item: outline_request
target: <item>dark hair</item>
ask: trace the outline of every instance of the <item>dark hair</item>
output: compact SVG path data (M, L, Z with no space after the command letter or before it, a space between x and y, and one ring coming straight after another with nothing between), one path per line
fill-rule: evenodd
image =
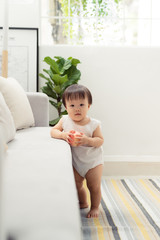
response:
M70 86L66 88L66 89L63 94L62 99L64 105L66 108L66 100L79 99L85 99L87 96L88 100L88 103L91 104L92 104L92 96L90 91L89 90L89 89L82 85L76 84L74 84Z

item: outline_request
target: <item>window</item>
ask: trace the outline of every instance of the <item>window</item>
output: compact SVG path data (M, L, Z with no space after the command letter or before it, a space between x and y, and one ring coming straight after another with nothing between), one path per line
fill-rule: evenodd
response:
M90 45L122 46L160 46L160 0L41 0L41 44L47 45L52 44Z

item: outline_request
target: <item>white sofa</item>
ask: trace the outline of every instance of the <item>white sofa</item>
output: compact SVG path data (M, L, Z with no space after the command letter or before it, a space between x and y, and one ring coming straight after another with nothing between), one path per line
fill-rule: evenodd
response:
M72 167L72 161L70 148L66 141L54 139L50 137L50 128L48 125L48 97L42 93L28 93L27 95L32 109L35 122L35 126L19 130L17 130L14 139L8 143L8 149L4 155L3 164L3 213L3 226L6 234L11 236L16 240L81 240L81 231L80 216L77 196Z

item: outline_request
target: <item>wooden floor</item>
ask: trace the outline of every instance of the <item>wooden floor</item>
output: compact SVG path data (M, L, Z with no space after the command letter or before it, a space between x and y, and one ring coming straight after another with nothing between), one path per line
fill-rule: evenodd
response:
M127 161L105 161L104 165L103 176L160 176L160 162L156 161L151 162L151 161L146 162L144 161Z

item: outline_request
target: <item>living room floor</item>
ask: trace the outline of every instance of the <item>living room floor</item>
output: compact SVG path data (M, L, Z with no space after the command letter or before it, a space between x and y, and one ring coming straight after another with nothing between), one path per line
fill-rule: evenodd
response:
M114 240L150 240L156 240L160 239L160 176L151 176L141 177L137 176L123 177L118 176L114 177L107 177L103 176L102 181L101 190L102 188L102 198L100 206L100 214L98 219L89 219L85 217L89 209L84 209L80 210L81 212L82 230L83 240L103 240L107 239ZM87 192L88 196L89 201L89 192Z

